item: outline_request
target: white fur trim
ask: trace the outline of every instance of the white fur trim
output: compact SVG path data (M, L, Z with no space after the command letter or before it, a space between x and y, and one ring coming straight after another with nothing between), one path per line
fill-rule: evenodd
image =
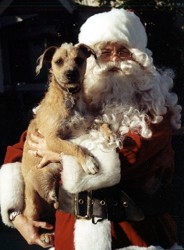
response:
M119 249L115 249L118 250L164 250L162 247L158 246L141 247L136 246L131 246L123 248ZM183 247L177 244L175 244L169 249L172 250L183 250ZM55 248L53 247L48 250L55 250ZM89 249L88 247L87 249Z
M128 247L121 248L119 249L115 249L118 250L164 250L164 249L158 246L154 246L144 247L134 246L130 246Z
M121 248L119 249L115 249L118 250L165 250L165 249L159 246L155 246L143 247L134 246L130 246L128 247ZM170 248L168 249L173 250L183 250L183 247L179 245L176 243Z
M136 246L131 246L122 248L118 249L115 250L164 250L162 247L158 246L141 247ZM175 244L169 249L172 250L183 250L183 247L177 244ZM55 250L55 248L53 247L48 250ZM88 247L87 249L89 249Z
M91 220L76 220L75 225L74 238L75 246L75 250L102 250L110 250L111 248L111 225L110 221L106 220L101 221L96 224L93 224Z
M23 210L24 200L24 184L21 172L21 164L20 162L17 162L13 163L3 164L0 170L0 201L1 211L2 221L8 226L13 227L13 224L9 221L8 210L13 209L18 210L16 211L21 211Z
M67 191L71 193L75 193L80 192L86 190L95 190L101 188L112 186L120 182L120 164L119 155L116 151L116 149L105 149L100 147L101 145L98 140L90 135L84 135L79 138L71 141L76 143L85 148L89 149L91 154L93 154L99 163L99 170L95 175L90 174L86 174L80 165L75 157L65 155L62 157L63 165L62 178L63 186Z
M110 11L96 14L87 19L87 20L82 26L79 35L79 42L84 43L88 45L94 45L99 42L108 42L106 41L122 42L130 48L136 48L142 51L147 52L146 48L147 44L147 37L145 29L138 16L137 16L132 12L128 11L124 9L113 9Z
M62 178L62 183L64 188L71 193L75 193L86 190L93 190L105 187L112 186L118 183L120 180L121 173L120 172L120 164L119 155L116 151L115 145L104 143L103 138L100 134L93 132L95 133L83 135L71 141L89 150L92 155L96 158L99 164L99 170L95 175L90 174L86 174L83 169L79 164L76 158L72 156L66 155L62 156L63 171L61 172ZM96 224L92 223L92 220L76 220L75 225L74 236L74 240L75 250L94 250L111 250L111 222L107 220L104 220Z

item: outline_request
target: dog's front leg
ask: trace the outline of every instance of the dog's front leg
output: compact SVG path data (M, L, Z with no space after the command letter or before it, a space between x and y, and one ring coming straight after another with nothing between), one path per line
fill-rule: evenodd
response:
M47 142L48 147L53 151L58 153L62 153L65 155L69 155L73 156L77 158L79 163L84 170L87 174L93 174L97 173L99 168L97 160L92 156L90 156L87 152L87 150L83 149L79 146L71 142L57 138L49 138Z
M34 220L38 220L40 215L41 209L39 198L37 193L34 189L30 182L28 183L27 184L27 180L25 180L25 204L24 215L28 218Z

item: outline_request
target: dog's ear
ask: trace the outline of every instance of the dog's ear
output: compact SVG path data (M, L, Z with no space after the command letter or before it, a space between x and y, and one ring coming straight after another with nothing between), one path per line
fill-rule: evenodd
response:
M37 62L38 64L36 68L36 75L38 75L39 74L41 69L43 66L43 64L47 62L48 63L50 63L55 52L57 48L56 46L52 46L48 48L47 48L42 55L38 58Z
M92 55L96 58L94 59L97 59L95 51L87 45L81 43L81 44L74 45L77 47L86 55L86 59L87 58Z

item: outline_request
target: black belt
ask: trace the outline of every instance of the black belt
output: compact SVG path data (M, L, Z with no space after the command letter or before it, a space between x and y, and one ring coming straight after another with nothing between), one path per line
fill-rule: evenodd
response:
M124 221L140 221L144 219L144 216L142 211L132 200L126 193L117 186L98 190L79 192L81 193L72 194L63 189L61 185L59 192L59 209L67 213L74 214L77 219L90 219L99 218L99 220L103 219L107 219L111 221L117 222Z

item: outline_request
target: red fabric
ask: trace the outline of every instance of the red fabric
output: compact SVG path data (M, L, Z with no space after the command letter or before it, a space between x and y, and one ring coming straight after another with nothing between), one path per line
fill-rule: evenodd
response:
M120 155L122 163L122 179L120 183L125 190L133 189L137 195L143 190L148 191L153 187L155 187L155 183L158 175L162 183L163 187L168 185L171 181L174 169L173 160L173 151L171 145L172 133L172 129L170 125L170 118L166 117L163 122L157 125L152 125L153 137L148 140L143 139L132 133L128 135L135 141L135 146L138 150L135 151L135 162L132 164L122 151ZM129 223L127 222L112 224L113 245L112 249L125 247L131 245L142 246L159 245L167 249L171 247L177 241L176 226L175 222L169 214L162 214L164 215L150 217L140 222ZM56 250L74 250L73 243L73 235L75 218L71 215L58 211L57 211L56 216L55 239L55 246ZM24 132L21 137L19 143L8 147L5 159L5 163L21 160L23 144L26 136L26 132Z
M7 149L4 161L4 163L9 163L19 161L21 161L23 149L23 147L26 137L26 131L24 131L21 136L20 139L20 141L16 144L15 144L12 146L8 146Z
M161 216L153 217L147 219L141 222L130 222L112 223L113 249L131 246L147 247L151 245L159 246L160 244L164 249L168 249L177 241L177 237L176 233L177 231L176 224L172 217L167 212ZM60 211L56 212L55 237L55 250L74 250L74 246L73 244L74 240L73 235L74 237L74 229L75 219L73 215L64 213ZM120 229L117 231L113 228L117 227L118 225ZM121 228L122 232L119 232Z
M173 160L174 156L171 144L172 134L172 128L170 124L170 116L166 117L160 124L154 125L151 128L153 133L152 137L148 140L141 138L138 134L130 133L128 135L135 143L135 147L128 149L132 149L136 148L135 153L135 163L130 163L126 156L121 151L122 171L122 178L121 183L123 188L132 189L132 187L136 194L144 190L148 191L156 186L154 183L157 179L157 175L161 179L163 187L170 184L173 175L174 167ZM134 245L142 247L147 247L151 245L159 245L166 249L170 248L174 243L178 242L176 224L171 215L167 214L157 216L153 216L140 222L131 222L113 223L112 227L113 245L113 249ZM70 221L68 227L72 227L67 229L68 234L73 235L74 220L71 220L71 215L67 215L63 213L55 219L58 225L63 225L62 221L62 217L66 219L66 216ZM59 237L56 237L56 248L59 243ZM60 230L60 235L65 229L64 225ZM55 250L63 250L67 248L59 248ZM69 250L73 250L73 248L68 248Z
M73 239L74 227L75 219L73 215L64 213L60 211L57 211L56 214L55 233L55 250L74 250L74 246L73 244L74 240Z
M139 134L129 131L126 136L124 140L123 141L123 147L119 149L119 152L125 156L127 160L130 164L134 164L136 161L136 155L138 151L141 146L141 136Z
M138 234L131 224L127 222L123 222L119 223L119 224L125 233L127 237L131 243L133 245L137 246L146 247L148 246L144 241Z

